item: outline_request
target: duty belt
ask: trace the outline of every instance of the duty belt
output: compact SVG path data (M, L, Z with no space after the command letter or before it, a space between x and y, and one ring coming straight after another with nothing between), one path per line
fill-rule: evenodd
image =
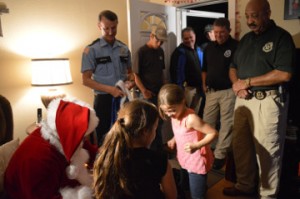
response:
M259 100L263 100L264 99L268 96L273 95L278 95L279 93L279 91L277 90L254 90L256 91L252 91L252 96Z

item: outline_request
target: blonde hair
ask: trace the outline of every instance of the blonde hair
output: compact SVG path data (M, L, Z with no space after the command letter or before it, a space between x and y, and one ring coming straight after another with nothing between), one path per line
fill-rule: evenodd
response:
M130 157L130 151L132 147L132 140L141 138L144 132L149 132L148 130L153 128L154 125L159 116L157 109L154 105L148 102L140 100L135 100L125 104L123 108L119 111L117 120L105 137L103 144L99 150L99 156L94 165L94 183L95 195L97 199L120 198L123 194L129 195L131 194L128 188L128 180L126 170L126 162Z
M167 117L161 109L160 106L163 105L175 105L183 103L185 103L185 96L184 91L182 88L175 84L165 84L160 90L158 96L158 102L159 112L160 116L164 119L168 118Z

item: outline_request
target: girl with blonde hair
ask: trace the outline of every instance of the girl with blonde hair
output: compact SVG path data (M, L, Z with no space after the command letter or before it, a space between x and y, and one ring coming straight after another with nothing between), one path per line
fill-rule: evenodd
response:
M175 84L165 84L160 90L158 98L158 103L160 115L164 118L170 117L174 134L174 137L167 143L169 148L173 149L177 148L177 158L181 167L188 172L189 183L191 198L194 199L204 199L206 191L207 173L211 169L213 160L213 155L209 145L217 135L217 131L205 122L191 109L186 106L186 102L184 92L182 88Z

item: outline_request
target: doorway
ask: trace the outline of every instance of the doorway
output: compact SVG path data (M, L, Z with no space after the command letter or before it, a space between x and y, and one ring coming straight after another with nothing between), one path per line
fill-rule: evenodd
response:
M203 11L212 13L212 15L210 15L206 17L188 16L187 14L186 19L186 26L192 27L194 29L196 36L196 42L198 46L200 46L204 43L208 42L208 40L205 35L204 32L204 27L208 24L213 24L213 23L216 18L223 17L228 18L229 14L228 13L228 2L226 1L220 1L222 2L216 1L218 2L212 2L208 4L198 4L182 7L180 8L185 9L187 9L193 11ZM214 12L215 13L224 14L223 16L219 15L213 15Z

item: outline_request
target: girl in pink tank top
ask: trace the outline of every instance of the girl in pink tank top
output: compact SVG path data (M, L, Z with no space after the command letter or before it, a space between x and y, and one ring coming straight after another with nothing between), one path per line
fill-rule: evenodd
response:
M181 167L188 171L190 191L192 199L203 199L205 195L206 191L207 172L211 169L213 162L213 154L209 145L217 135L217 131L208 124L203 121L194 111L186 106L184 91L178 85L172 84L166 84L160 90L158 98L158 103L160 114L163 118L170 117L174 134L174 137L168 141L168 146L172 149L177 148L177 158Z

